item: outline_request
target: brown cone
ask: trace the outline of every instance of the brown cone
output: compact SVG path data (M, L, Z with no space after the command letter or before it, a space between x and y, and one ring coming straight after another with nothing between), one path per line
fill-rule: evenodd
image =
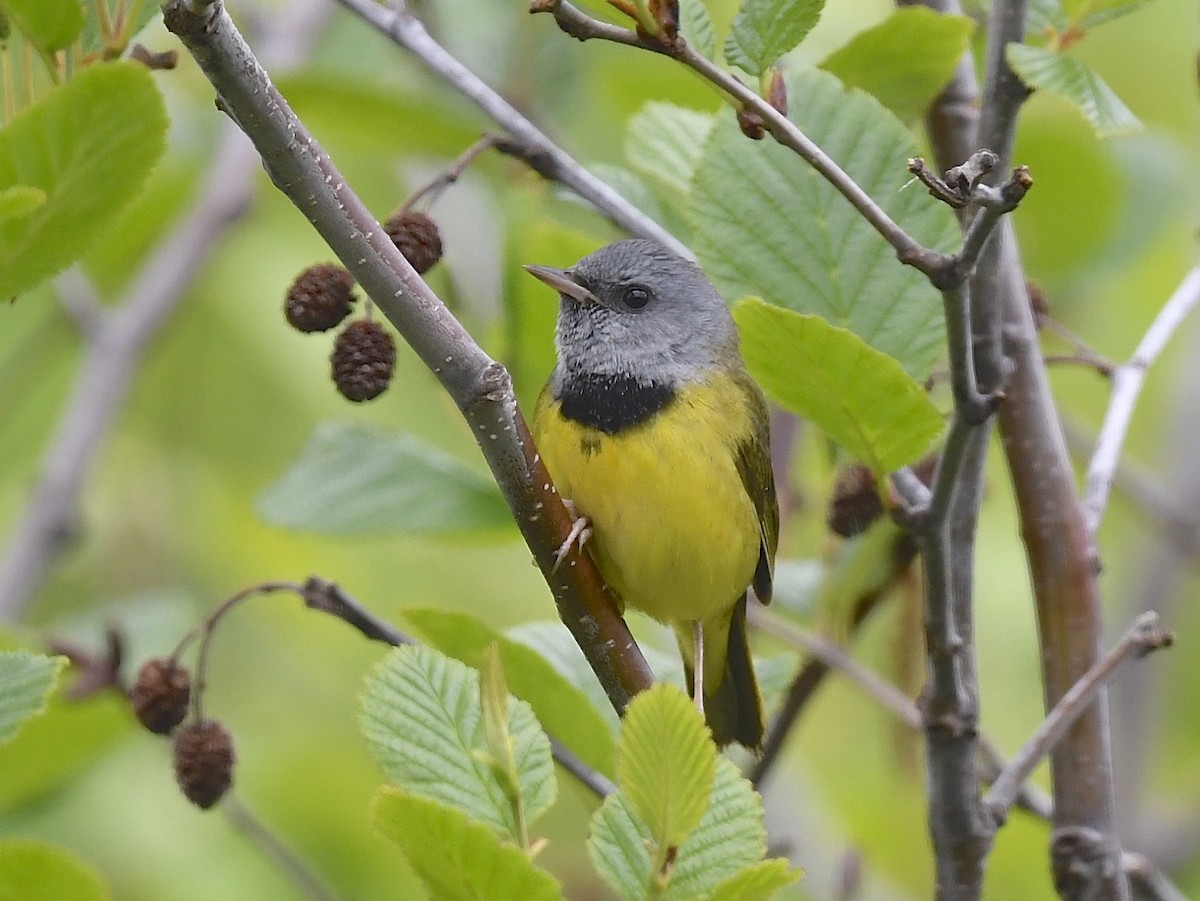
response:
M396 246L418 274L423 274L439 261L443 254L443 245L438 227L432 219L423 213L409 210L393 215L385 224L385 230Z
M146 662L140 669L135 683L130 691L130 701L136 717L149 731L166 736L186 717L190 695L191 679L188 670L173 660L164 658L155 658Z
M191 723L179 731L175 738L174 763L177 782L185 797L199 808L207 809L216 804L231 786L235 755L230 734L218 721L206 719Z
M340 324L350 313L356 299L352 291L354 281L348 270L332 264L318 264L305 269L290 286L285 299L285 316L290 325L302 332L326 331Z
M361 402L375 398L386 389L394 372L396 357L395 344L389 332L373 320L361 319L350 323L336 338L331 358L332 377L340 393L350 401Z

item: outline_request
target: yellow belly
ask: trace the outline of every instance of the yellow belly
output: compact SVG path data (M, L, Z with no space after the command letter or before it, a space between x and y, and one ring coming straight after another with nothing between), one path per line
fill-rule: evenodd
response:
M533 431L540 451L561 495L574 501L578 512L590 518L594 532L590 547L602 575L623 602L663 622L693 621L729 611L751 582L759 554L760 532L757 516L735 465L735 447L752 429L740 392L727 377L719 375L682 389L672 404L648 421L613 436L562 417L558 403L545 395L539 400Z

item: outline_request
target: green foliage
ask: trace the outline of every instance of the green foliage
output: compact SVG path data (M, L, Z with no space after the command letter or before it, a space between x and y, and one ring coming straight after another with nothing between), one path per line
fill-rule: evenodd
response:
M942 430L942 418L922 387L903 371L897 361L876 350L849 331L833 326L819 317L799 314L754 298L746 298L735 307L734 316L741 332L743 356L751 373L770 397L786 408L812 421L880 476L912 462L927 452L930 442Z
M683 198L689 192L695 171L701 160L706 140L716 120L711 114L685 109L666 103L651 101L644 105L629 121L625 149L626 157L632 167Z
M542 726L588 765L611 778L615 768L615 743L610 725L584 692L573 684L537 651L494 630L479 618L470 614L431 608L410 608L402 612L401 619L415 636L438 650L478 669L487 648L497 647L510 688L515 696L529 703ZM594 676L588 668L586 674L595 683ZM608 700L601 695L601 702L608 708Z
M429 648L410 646L395 649L379 664L368 679L362 702L361 721L370 749L393 783L404 790L456 807L510 839L521 839L523 830L510 800L514 787L503 785L490 761L478 672ZM510 698L507 705L507 730L513 744L512 755L520 783L514 789L521 800L524 818L530 823L552 804L556 789L549 743L527 703Z
M726 61L754 75L760 75L777 61L779 57L796 47L817 23L824 5L824 0L743 0L734 19L725 46Z
M50 845L28 840L9 840L0 843L0 901L110 901L112 894L98 872L93 868L65 851Z
M47 699L55 684L57 676L66 662L64 657L53 657L25 652L0 652L0 744L6 743L15 736L22 721L45 711Z
M1142 126L1138 119L1112 91L1092 68L1077 58L1068 54L1022 44L1010 43L1006 48L1006 60L1026 85L1062 96L1078 108L1100 136L1107 137L1138 131Z
M633 813L647 826L659 856L655 863L656 872L666 864L670 850L678 847L699 823L709 799L715 775L715 751L702 716L691 701L678 688L660 684L641 694L629 705L622 730L618 763L618 781Z
M90 66L11 120L0 132L0 192L16 187L41 191L46 199L23 216L0 219L0 298L8 298L29 289L81 257L91 245L103 237L119 212L138 194L164 149L167 120L161 97L149 72L139 63L119 62Z
M44 191L27 185L15 185L0 192L0 222L9 219L15 219L27 217L37 210L46 200L46 195Z
M43 55L69 46L81 32L84 24L84 14L82 4L77 0L1 0L0 10L7 14L13 26Z
M782 859L769 859L744 867L739 873L719 885L710 897L709 901L766 901L771 898L780 890L796 881L798 874L790 870L787 861Z
M510 527L512 518L493 481L416 438L365 425L329 422L319 425L289 469L257 496L257 511L269 522L297 530L346 535L376 532L427 533L485 532Z
M159 15L162 3L151 0L88 0L88 10L80 41L81 49L86 56L119 53L124 51L130 39L136 35L154 18ZM119 22L121 26L119 33L105 35L98 16L93 13L101 3L108 11L107 19L115 25Z
M917 270L897 265L894 251L833 187L791 151L771 141L749 142L728 117L714 126L693 177L687 208L696 233L693 247L709 275L728 299L752 295L798 312L816 314L857 334L873 347L897 359L909 374L922 381L928 374L944 340L940 297ZM844 89L831 74L811 70L789 79L789 96L803 99L791 116L906 231L926 246L948 249L957 243L958 228L951 212L919 190L902 190L911 179L903 162L917 151L908 130L866 93Z
M1055 40L1069 34L1079 35L1103 23L1128 14L1145 5L1150 0L1031 0L1027 22L1027 34L1053 38Z
M588 851L595 867L624 901L641 901L650 897L671 901L708 897L729 880L739 880L744 870L760 862L766 850L761 800L731 762L719 757L709 805L694 831L679 847L667 872L655 872L653 861L654 842L649 827L636 814L623 790L609 796L594 816ZM758 875L747 874L752 881L758 881Z
M766 851L760 799L731 762L718 756L701 718L688 697L676 687L659 684L635 697L627 709L618 752L619 791L607 797L593 818L588 851L597 870L625 901L653 898L668 901L708 897L727 881L767 887L766 879L753 871ZM720 890L734 892L732 882ZM743 897L769 897L769 893Z
M470 818L461 809L406 791L384 787L376 797L373 807L374 821L380 832L399 846L434 898L440 901L490 901L497 898L528 899L532 901L554 901L563 897L557 881L547 872L534 864L521 848L504 840L491 828Z
M820 67L836 76L848 87L861 89L872 95L904 122L911 122L922 115L949 80L968 45L975 23L963 16L939 14L923 5L899 8L881 23L858 33L846 44L826 58ZM920 46L920 53L914 53L912 48Z
M717 42L713 23L707 8L702 0L680 0L679 27L680 33L697 52L710 59L715 58L717 51Z

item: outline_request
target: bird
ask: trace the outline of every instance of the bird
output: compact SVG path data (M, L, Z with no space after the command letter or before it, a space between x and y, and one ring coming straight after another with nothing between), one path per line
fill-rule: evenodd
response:
M761 750L765 716L748 640L746 616L748 588L762 604L770 601L779 530L779 514L769 448L769 422L766 401L741 358L736 327L722 297L698 265L650 239L626 239L604 246L565 269L530 264L526 270L559 293L555 338L556 364L537 401L532 422L534 441L558 491L576 518L571 539L584 541L619 608L632 607L673 628L696 706L702 710L715 742Z

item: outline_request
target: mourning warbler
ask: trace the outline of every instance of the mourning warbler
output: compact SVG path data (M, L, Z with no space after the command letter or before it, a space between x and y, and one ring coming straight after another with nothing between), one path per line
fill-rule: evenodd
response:
M534 440L560 493L591 526L588 546L604 579L618 601L673 627L686 669L716 742L761 746L765 717L749 651L746 623L747 588L763 603L770 601L779 519L769 452L769 424L763 396L744 368L734 323L721 297L697 265L648 240L623 240L600 249L568 269L525 267L561 295L556 334L557 364L538 401L533 421Z

